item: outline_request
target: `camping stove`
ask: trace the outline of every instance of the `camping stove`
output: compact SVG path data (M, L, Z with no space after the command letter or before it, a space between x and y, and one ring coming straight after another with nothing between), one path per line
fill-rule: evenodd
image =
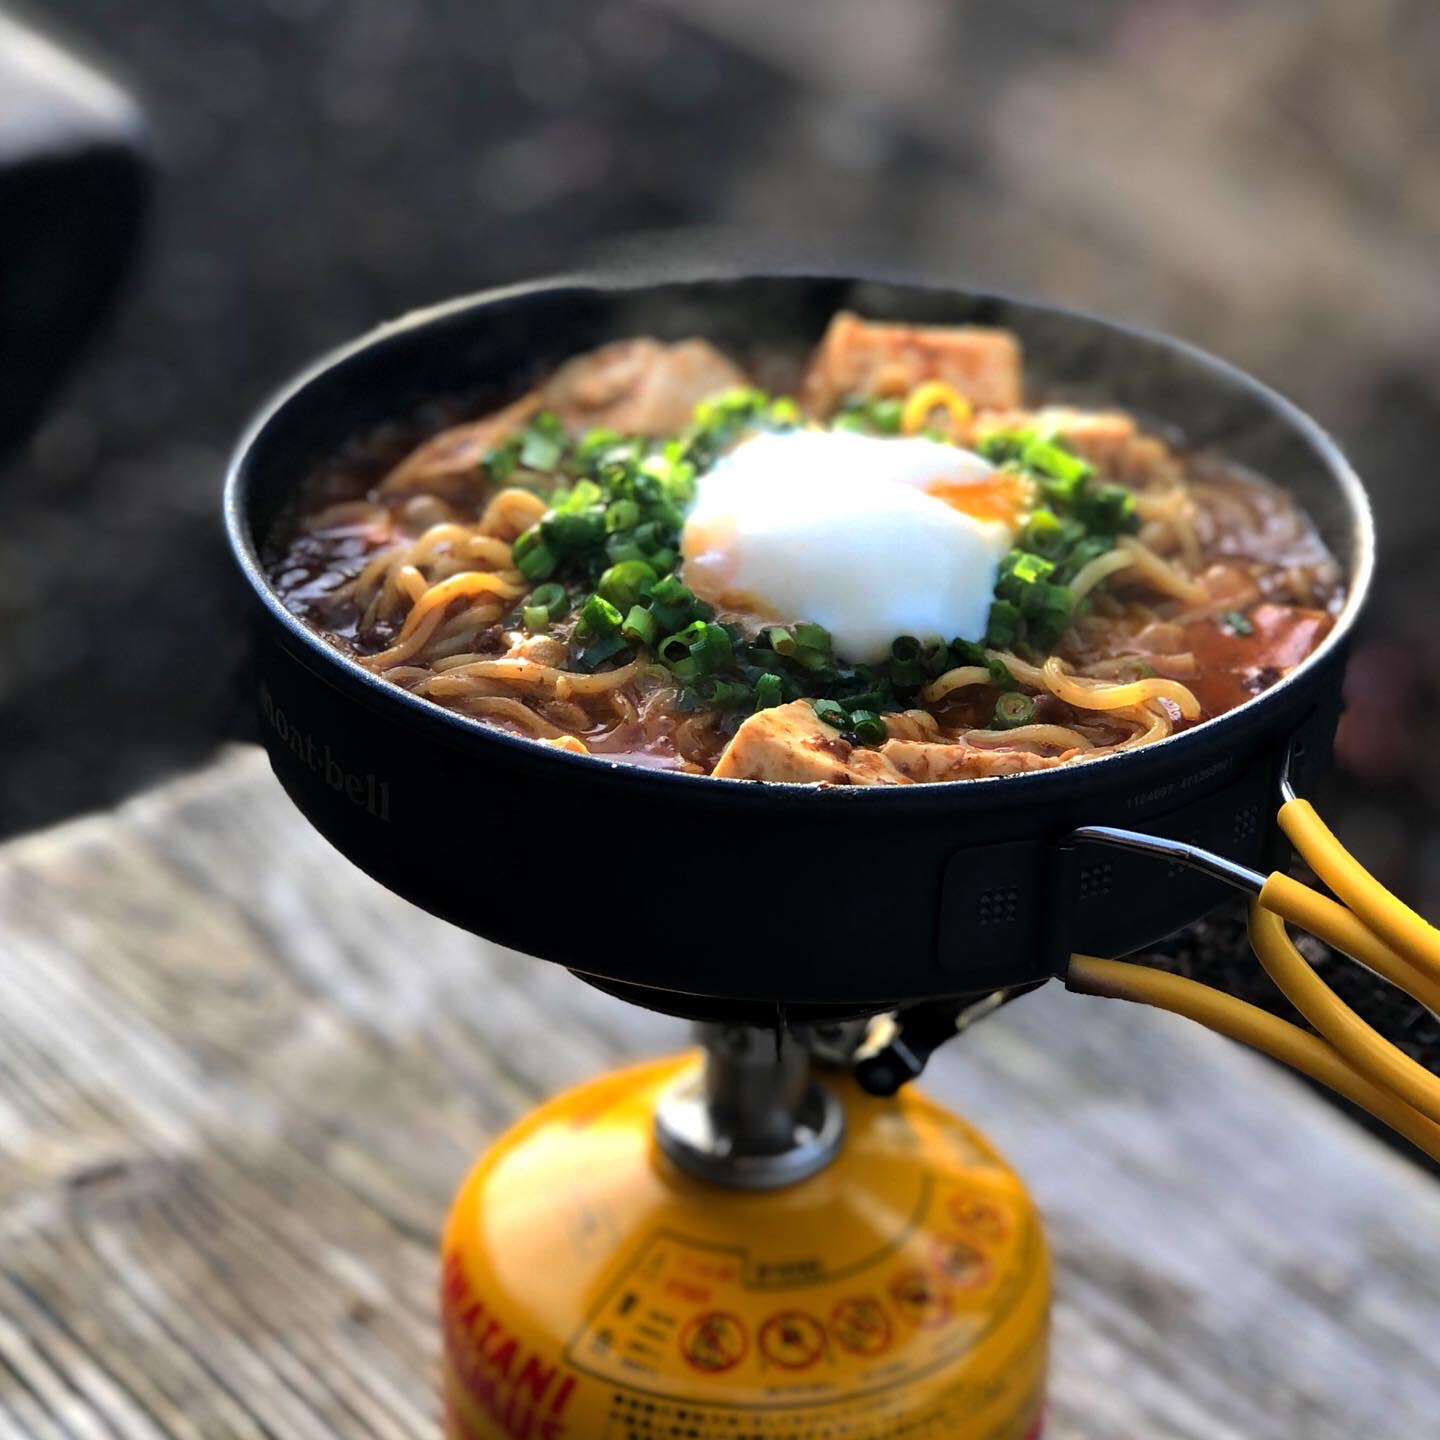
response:
M443 1238L444 1409L449 1440L782 1440L971 1440L1034 1440L1041 1428L1051 1279L1040 1221L1019 1179L974 1127L909 1088L891 1093L923 1063L925 1048L886 1021L855 1045L857 1026L803 1031L700 1025L700 1053L629 1067L569 1091L523 1119L482 1157L457 1195Z

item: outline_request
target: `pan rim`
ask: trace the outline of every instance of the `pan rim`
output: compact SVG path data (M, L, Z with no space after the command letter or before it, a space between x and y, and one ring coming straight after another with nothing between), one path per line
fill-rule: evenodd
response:
M1222 727L1258 720L1347 642L1369 594L1375 567L1375 526L1368 493L1334 437L1284 394L1203 348L1150 329L1022 295L873 270L827 270L800 265L712 266L569 272L490 288L410 311L328 351L280 386L247 426L228 461L224 483L224 515L228 544L254 596L327 681L355 684L367 700L458 748L496 744L526 763L570 767L575 779L622 778L629 787L658 787L694 797L762 804L782 795L799 804L829 803L843 795L849 804L888 805L969 794L1004 783L1008 794L1035 796L1083 776L1111 778L1117 765L1139 766L1159 752L1174 761L1205 748ZM1346 505L1353 548L1344 603L1328 636L1291 674L1233 709L1140 750L1116 751L1081 763L1015 774L894 786L838 786L819 783L765 782L656 770L597 755L582 755L535 744L419 697L369 671L284 607L265 573L248 513L251 457L271 425L318 380L341 365L394 339L463 313L554 291L624 292L669 286L736 283L747 280L884 285L1022 307L1135 339L1173 353L1231 387L1247 391L1308 445L1337 485Z

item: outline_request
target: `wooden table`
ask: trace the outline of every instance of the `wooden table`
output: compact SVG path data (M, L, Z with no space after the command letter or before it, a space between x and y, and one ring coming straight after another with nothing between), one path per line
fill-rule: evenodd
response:
M0 849L0 1436L66 1440L257 1437L409 1439L435 1435L434 1240L452 1188L484 1142L539 1097L632 1055L683 1044L684 1027L607 999L555 968L485 946L394 899L341 860L295 816L256 752L244 751L111 813ZM938 1059L926 1084L989 1130L1030 1179L1048 1222L1059 1267L1051 1437L1092 1440L1411 1440L1436 1433L1440 1411L1440 1189L1269 1064L1170 1018L1049 990L986 1022Z

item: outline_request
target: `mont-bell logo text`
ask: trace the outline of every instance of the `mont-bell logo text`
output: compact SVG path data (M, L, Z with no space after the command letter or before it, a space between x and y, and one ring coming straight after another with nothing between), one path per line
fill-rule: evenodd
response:
M390 822L390 781L379 779L371 772L360 773L346 770L327 743L317 741L313 735L288 718L283 709L276 705L268 687L262 683L260 697L263 718L274 733L302 764L353 805L382 821Z

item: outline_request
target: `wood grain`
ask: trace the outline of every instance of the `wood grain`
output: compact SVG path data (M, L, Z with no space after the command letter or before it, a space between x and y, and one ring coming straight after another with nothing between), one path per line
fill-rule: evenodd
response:
M602 997L562 972L464 936L384 893L329 850L293 813L255 752L234 752L213 768L100 816L0 850L0 1436L68 1440L435 1436L434 1242L451 1190L483 1143L536 1099L630 1055L682 1044L683 1027ZM987 1128L1030 1177L1060 1260L1051 1435L1063 1440L1346 1440L1431 1435L1440 1405L1440 1194L1422 1174L1264 1062L1170 1019L1050 991L1025 999L938 1058L929 1086Z

